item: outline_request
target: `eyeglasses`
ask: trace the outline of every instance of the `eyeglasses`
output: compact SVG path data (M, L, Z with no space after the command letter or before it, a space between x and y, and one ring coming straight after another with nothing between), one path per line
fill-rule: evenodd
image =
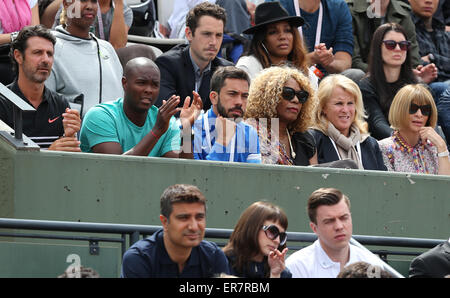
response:
M262 228L264 231L266 235L270 240L275 240L279 235L280 239L280 243L279 245L281 246L285 244L287 240L287 234L284 232L281 233L278 228L278 227L274 225L270 225L268 226L264 225Z
M422 114L425 116L430 116L431 112L431 105L429 104L423 105L419 105L412 103L411 103L409 111L410 114L414 114L420 109Z
M305 103L307 100L309 96L309 94L308 92L303 90L297 91L296 92L293 88L287 87L283 87L282 93L282 97L287 100L290 101L292 101L295 95L298 99L301 104Z
M383 42L385 46L388 50L393 50L397 47L397 43L399 45L400 49L400 50L405 51L409 50L411 43L410 41L403 41L397 42L393 40L383 40Z

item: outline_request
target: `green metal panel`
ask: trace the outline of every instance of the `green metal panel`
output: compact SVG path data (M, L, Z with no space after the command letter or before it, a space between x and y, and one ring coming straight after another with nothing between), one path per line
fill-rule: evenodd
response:
M120 273L120 249L116 247L101 245L99 255L90 255L88 246L83 244L77 245L72 242L67 242L64 244L59 244L44 242L0 242L0 253L1 257L0 278L22 278L26 277L35 278L55 278L62 274L70 265L74 263L74 260L67 262L67 257L73 254L79 256L81 266L92 268L98 272L100 276L106 278L119 277Z
M242 211L255 200L267 200L279 205L287 212L289 220L289 230L309 232L309 222L305 211L306 201L311 192L320 187L337 187L350 196L355 234L446 239L450 230L450 210L449 189L450 177L427 175L412 175L397 173L316 168L237 164L157 158L128 157L92 154L73 154L49 152L17 152L14 165L14 218L142 224L159 224L159 196L166 187L175 183L188 183L197 185L205 194L208 200L207 227L224 228L233 228Z
M354 234L445 239L449 238L450 224L450 176L416 175L370 171L223 163L215 162L120 156L77 153L15 151L0 140L0 216L16 218L92 222L159 225L159 199L162 192L167 186L177 183L187 183L197 185L205 194L208 200L207 226L211 228L233 228L242 211L253 202L259 200L268 200L282 207L287 213L289 220L289 231L310 232L309 223L305 209L307 199L312 192L320 187L337 187L349 196L351 201ZM68 265L64 260L74 245L67 242L57 245L49 241L33 241L28 244L0 242L1 263L0 276L54 276L62 273ZM91 266L100 271L102 276L118 276L119 249L111 248L111 252L103 250ZM406 273L410 257L394 259L401 273ZM48 269L39 272L41 264L47 264ZM43 263L32 263L41 258ZM82 259L96 257L83 255ZM79 254L86 254L86 247ZM19 264L28 268L17 268Z

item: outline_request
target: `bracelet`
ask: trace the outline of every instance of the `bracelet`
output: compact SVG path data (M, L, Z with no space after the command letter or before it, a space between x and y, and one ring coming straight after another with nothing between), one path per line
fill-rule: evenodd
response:
M445 151L444 151L440 153L437 154L439 158L440 157L448 157L449 155L449 151L447 150Z
M15 39L16 39L19 33L20 32L15 31L17 32L14 32L10 33L10 38L12 43Z
M150 131L153 136L157 139L161 138L157 136L153 131L152 129L151 131Z

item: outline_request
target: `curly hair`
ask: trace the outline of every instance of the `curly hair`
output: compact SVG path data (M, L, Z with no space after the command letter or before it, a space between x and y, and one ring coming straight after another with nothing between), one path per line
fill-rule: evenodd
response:
M310 83L309 79L296 68L285 66L274 66L265 69L259 73L257 77L252 81L249 92L246 112L244 116L245 120L251 118L257 120L262 118L269 119L278 118L277 111L277 107L282 98L282 90L288 80L292 78L299 84L301 88L309 93L307 101L303 104L300 112L296 120L287 126L291 134L298 132L305 132L311 124L314 109L317 102L315 92ZM270 127L270 122L267 126Z

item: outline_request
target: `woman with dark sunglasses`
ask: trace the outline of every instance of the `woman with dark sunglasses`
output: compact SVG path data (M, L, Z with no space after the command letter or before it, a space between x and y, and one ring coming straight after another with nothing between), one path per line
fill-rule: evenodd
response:
M336 74L325 77L319 85L318 96L318 104L314 112L315 120L314 128L310 130L315 139L317 150L317 156L319 164L349 159L355 162L358 169L375 170L386 170L383 161L380 149L376 140L367 134L367 124L364 119L365 115L361 92L357 84L352 80L342 75Z
M378 140L380 140L390 136L392 132L388 119L389 108L395 95L400 88L408 84L418 83L419 80L427 83L433 80L438 75L434 65L430 64L421 68L421 71L413 70L411 60L410 41L408 41L406 32L401 25L394 23L388 23L378 27L373 36L370 49L368 76L359 82L359 86L363 95L363 99L368 118L369 130L372 136Z
M315 104L314 91L308 79L301 72L294 68L277 66L265 69L252 81L247 102L247 108L244 117L246 121L257 129L259 138L262 163L267 164L296 165L306 166L312 164L317 164L317 158L314 140L307 130L311 123L313 109Z
M389 113L389 121L394 130L393 135L378 142L383 154L384 163L389 171L417 173L450 175L450 167L449 154L446 143L439 135L434 128L437 122L437 110L432 95L424 85L418 84L413 84L402 87L394 98Z
M288 219L284 211L279 207L268 202L259 201L252 204L243 212L235 227L228 243L223 250L229 261L230 267L230 273L235 276L249 278L291 278L292 274L285 267L284 259L288 249L286 248Z

